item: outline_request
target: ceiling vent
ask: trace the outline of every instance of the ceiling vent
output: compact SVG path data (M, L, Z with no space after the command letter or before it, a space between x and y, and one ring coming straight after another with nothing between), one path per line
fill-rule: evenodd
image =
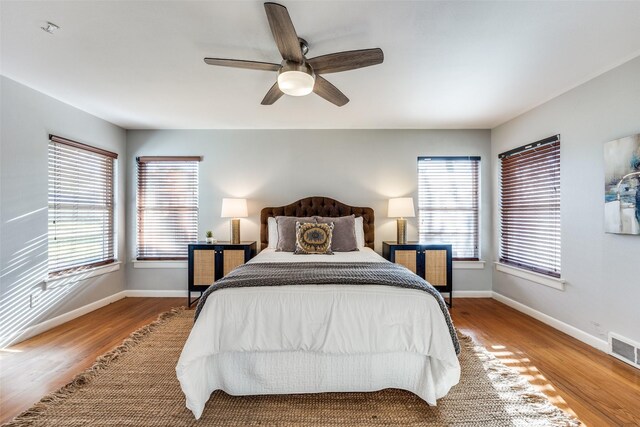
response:
M640 344L614 333L609 332L609 354L639 369L640 369Z

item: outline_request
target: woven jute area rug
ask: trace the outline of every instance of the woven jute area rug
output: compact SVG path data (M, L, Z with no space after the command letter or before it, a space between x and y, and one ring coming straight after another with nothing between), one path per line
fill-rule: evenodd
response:
M173 427L192 426L500 426L580 426L579 422L552 405L515 372L498 361L483 348L475 346L468 337L461 336L462 352L460 356L462 379L436 407L431 407L410 392L392 389L371 393L336 393L234 397L221 392L214 392L201 419L196 421L190 411L185 408L185 401L175 374L177 360L193 323L193 311L177 309L160 316L157 321L136 332L120 346L97 360L94 366L76 377L73 382L46 397L6 426L169 426Z

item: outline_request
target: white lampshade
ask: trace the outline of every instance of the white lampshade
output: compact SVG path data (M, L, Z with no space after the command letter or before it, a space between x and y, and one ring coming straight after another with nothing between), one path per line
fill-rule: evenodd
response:
M223 198L222 203L221 217L226 218L236 218L247 217L248 215L247 203L246 199L241 199Z
M415 217L414 204L412 198L395 198L389 199L388 212L388 217Z
M287 71L279 74L277 80L279 89L286 94L293 96L303 96L311 93L315 84L315 80L313 76L307 73L299 71Z

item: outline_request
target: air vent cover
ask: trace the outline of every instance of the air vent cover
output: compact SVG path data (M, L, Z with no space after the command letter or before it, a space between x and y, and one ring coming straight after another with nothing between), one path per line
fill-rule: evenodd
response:
M635 367L640 369L640 345L629 339L614 333L609 333L609 353L613 356Z

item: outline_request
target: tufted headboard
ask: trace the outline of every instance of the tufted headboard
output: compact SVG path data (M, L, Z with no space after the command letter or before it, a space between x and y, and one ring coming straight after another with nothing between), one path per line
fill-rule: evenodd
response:
M266 207L261 210L261 223L260 230L261 250L268 246L268 218L279 216L294 216L298 217L311 216L339 217L353 214L357 217L363 217L364 232L365 238L365 246L374 249L375 228L374 227L374 212L372 208L366 207L353 207L327 197L307 197L285 206L275 207Z

